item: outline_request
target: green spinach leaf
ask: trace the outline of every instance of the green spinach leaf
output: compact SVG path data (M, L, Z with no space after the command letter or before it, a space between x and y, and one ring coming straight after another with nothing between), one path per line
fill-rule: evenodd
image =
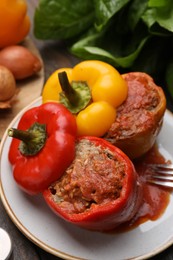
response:
M96 0L94 1L95 5L95 11L96 19L97 29L99 30L103 29L103 28L108 21L122 8L131 0Z
M94 13L93 4L92 0L83 1L79 0L70 1L72 0L40 0L35 12L34 19L34 32L36 37L40 39L65 39L73 37L79 34L83 31L90 27L91 24L93 24L95 18Z

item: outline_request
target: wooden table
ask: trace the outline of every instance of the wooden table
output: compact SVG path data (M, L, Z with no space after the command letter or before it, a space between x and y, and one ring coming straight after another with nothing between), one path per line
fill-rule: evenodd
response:
M44 251L35 245L26 238L15 226L11 220L8 216L1 202L0 203L0 227L1 227L8 231L12 239L13 247L13 252L9 260L56 260L60 258L54 256ZM44 63L45 81L55 69L65 66L66 67L71 67L76 64L79 60L73 56L69 54L69 53L62 42L54 41L40 41L34 38L33 31L32 32L33 26L31 27L30 37L38 49L43 60ZM173 259L173 246L172 246L166 250L158 255L149 259L154 260L169 260ZM30 14L31 21L33 21L33 16L35 7L39 1L36 0L28 0L29 16ZM169 108L173 111L171 105L168 99L168 104Z

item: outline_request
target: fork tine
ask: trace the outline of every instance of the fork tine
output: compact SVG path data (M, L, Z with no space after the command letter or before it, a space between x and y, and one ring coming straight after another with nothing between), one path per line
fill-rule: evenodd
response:
M171 176L173 176L173 171L165 170L167 169L163 170L155 169L156 172L159 173Z
M149 164L149 167L154 170L158 173L166 174L169 175L173 175L173 164L168 164L170 165L166 164Z
M168 181L166 180L170 181L173 181L173 176L169 176L159 175L152 175L151 178L156 179L157 179Z
M163 181L155 180L148 180L148 182L154 184L162 186L167 187L173 188L173 182L169 181L171 182L168 181L164 181L166 182Z
M173 188L173 164L149 164L150 169L154 171L153 174L150 175L148 179L148 182L153 184L162 186L167 187Z
M173 164L149 164L147 165L154 169L164 169L167 170L165 169L172 170L173 172Z

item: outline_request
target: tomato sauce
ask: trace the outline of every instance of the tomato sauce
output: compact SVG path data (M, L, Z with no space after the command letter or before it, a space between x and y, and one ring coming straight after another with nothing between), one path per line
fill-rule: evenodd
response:
M149 164L158 164L171 163L167 161L166 161L164 157L160 154L156 145L143 157L143 158L137 161L133 162L138 173L140 177L140 179L143 185L143 200L138 212L133 219L129 222L122 225L118 228L118 231L127 231L149 220L153 221L158 219L165 211L169 203L170 199L170 195L173 189L163 187L148 183L147 180L148 176L154 173L149 166Z

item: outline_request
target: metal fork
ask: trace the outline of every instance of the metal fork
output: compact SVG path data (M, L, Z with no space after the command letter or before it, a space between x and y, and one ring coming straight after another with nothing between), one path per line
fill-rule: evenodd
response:
M173 164L149 164L148 166L155 172L152 176L151 174L147 180L147 181L154 184L162 186L167 187L173 188Z

